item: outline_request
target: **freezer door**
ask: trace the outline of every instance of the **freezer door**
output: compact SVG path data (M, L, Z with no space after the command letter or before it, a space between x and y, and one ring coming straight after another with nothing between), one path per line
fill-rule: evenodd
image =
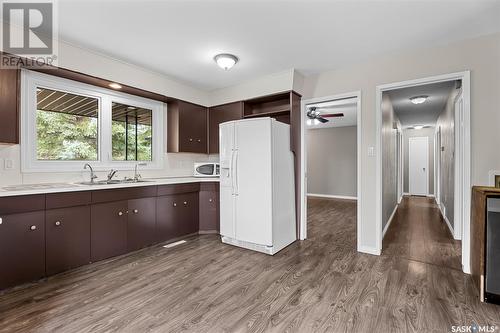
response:
M221 235L233 238L235 237L235 215L234 188L233 175L234 171L233 166L235 154L234 148L234 136L235 126L233 121L232 122L220 124L219 129L220 175L220 231Z
M235 170L234 181L236 223L235 227L236 239L262 245L272 246L272 170L271 147L271 120L267 118L236 122L235 135L235 151L234 166Z

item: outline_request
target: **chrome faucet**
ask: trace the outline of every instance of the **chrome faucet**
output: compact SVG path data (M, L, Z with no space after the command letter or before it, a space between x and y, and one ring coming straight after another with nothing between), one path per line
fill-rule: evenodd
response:
M97 174L96 176L92 167L89 163L87 163L84 165L84 169L90 169L90 183L94 183L94 179L98 178L97 177Z
M107 181L111 181L113 177L114 177L117 172L117 170L111 169L111 170L107 176Z
M135 164L134 173L134 178L133 178L136 183L140 178L142 178L140 174L138 172L138 166L145 166L148 164L144 163L137 163Z

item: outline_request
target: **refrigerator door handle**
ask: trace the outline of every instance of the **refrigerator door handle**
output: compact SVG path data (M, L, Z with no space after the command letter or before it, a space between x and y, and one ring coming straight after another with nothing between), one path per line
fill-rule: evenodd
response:
M238 175L238 150L236 150L235 153L235 160L234 167L235 171L234 176L235 174L233 181L235 185L235 195L238 195L239 193Z
M231 152L230 168L231 186L231 192L233 196L235 193L235 181L234 176L235 162L234 157L235 159L235 151L234 148Z

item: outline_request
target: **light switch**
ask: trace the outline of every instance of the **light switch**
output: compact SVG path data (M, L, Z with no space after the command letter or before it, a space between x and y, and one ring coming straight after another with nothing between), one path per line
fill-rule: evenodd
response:
M9 170L13 169L13 160L11 159L5 159L4 162L4 166L5 170Z
M372 157L375 156L375 147L371 146L369 147L368 148L368 156Z

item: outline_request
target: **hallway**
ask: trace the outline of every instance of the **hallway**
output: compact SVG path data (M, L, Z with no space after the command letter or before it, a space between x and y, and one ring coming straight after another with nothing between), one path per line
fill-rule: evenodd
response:
M412 196L405 196L401 202L398 208L391 224L383 240L383 246L382 255L397 256L406 259L458 270L462 271L461 264L461 246L460 241L454 240L450 231L439 210L433 198Z

